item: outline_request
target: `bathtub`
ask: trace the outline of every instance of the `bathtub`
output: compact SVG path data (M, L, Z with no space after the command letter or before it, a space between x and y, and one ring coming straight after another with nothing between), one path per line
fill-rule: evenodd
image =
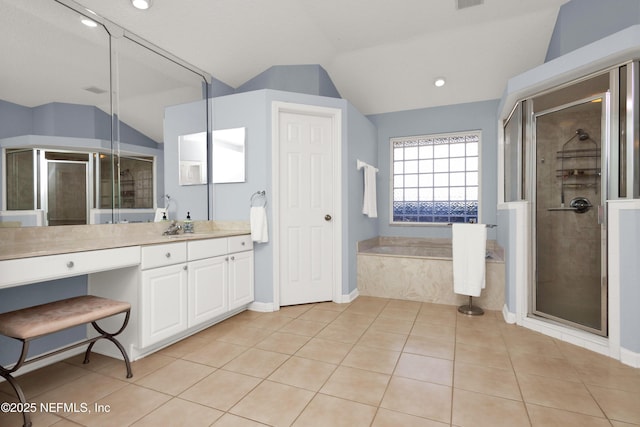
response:
M468 303L468 297L455 294L453 288L452 248L450 239L385 237L375 237L358 243L357 266L357 285L359 294L364 295L452 305L460 305ZM474 304L488 310L502 310L504 303L504 269L503 250L493 241L487 241L486 287L480 297L474 298Z

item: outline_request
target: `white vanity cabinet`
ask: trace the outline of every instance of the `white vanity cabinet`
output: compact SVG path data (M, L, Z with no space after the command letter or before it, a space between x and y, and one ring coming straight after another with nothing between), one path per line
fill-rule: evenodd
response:
M191 240L160 245L142 247L141 270L140 312L141 318L140 347L144 349L161 342L170 342L172 337L178 339L200 328L219 321L251 303L254 297L253 248L250 236L241 235L224 238Z
M178 334L186 330L188 326L187 303L188 296L187 253L185 241L175 243L142 247L141 251L140 303L139 307L140 319L140 347L144 348Z

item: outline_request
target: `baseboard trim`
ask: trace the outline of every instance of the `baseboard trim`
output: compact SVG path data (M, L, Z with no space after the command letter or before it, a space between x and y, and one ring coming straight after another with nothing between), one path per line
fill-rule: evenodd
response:
M343 303L348 303L352 302L359 296L359 292L357 288L352 291L352 292L348 294L344 294L341 296L341 300L336 302Z
M631 366L635 368L640 368L640 354L624 348L620 348L620 361L625 364Z
M262 312L273 312L278 310L274 308L274 303L272 303L254 302L249 305L247 309L251 311Z
M515 324L517 320L517 317L515 313L509 312L508 308L506 304L503 305L502 314L504 319L506 323L511 324Z

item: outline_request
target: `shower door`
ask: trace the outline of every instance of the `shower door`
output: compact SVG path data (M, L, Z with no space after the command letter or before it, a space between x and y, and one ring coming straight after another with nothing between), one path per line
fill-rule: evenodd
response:
M546 110L535 114L534 119L535 145L535 230L534 234L535 254L535 285L532 290L532 314L598 334L607 336L607 295L605 259L606 253L606 234L604 216L605 187L602 181L603 150L606 132L606 97L601 95Z

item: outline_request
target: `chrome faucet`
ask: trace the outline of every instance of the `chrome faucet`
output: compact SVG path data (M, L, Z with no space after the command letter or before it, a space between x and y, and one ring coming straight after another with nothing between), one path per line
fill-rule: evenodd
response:
M169 226L163 233L163 235L177 235L182 228L183 227L176 222L178 221L173 220Z

